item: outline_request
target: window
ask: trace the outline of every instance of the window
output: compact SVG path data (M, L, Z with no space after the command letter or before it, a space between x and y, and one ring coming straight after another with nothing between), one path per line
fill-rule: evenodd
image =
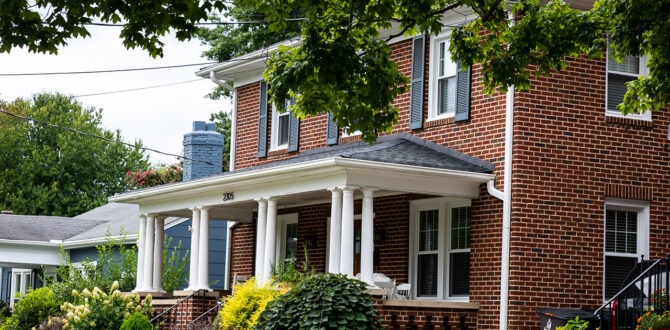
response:
M449 41L448 36L445 37L439 36L431 41L431 54L429 76L430 74L429 91L429 103L428 120L445 118L454 116L456 107L457 77L457 63L452 62L449 50Z
M11 290L10 305L12 305L20 299L32 286L32 269L13 269L11 277L12 279L11 286Z
M286 111L285 113L280 113L275 109L278 107L273 107L272 113L271 144L271 150L275 150L280 149L287 148L288 144L289 132L289 119L290 111ZM295 99L291 99L286 103L287 110L295 104Z
M467 300L469 293L470 263L470 227L471 209L468 201L441 198L416 201L412 202L412 224L410 228L410 245L412 249L410 264L410 277L414 290L417 299L456 300Z
M286 235L285 233L284 242L285 248L284 259L295 259L297 255L298 225L297 223L289 223L291 224L286 224L285 229Z
M277 261L287 261L291 259L295 259L298 253L298 216L297 212L292 214L280 215L277 219L278 223L277 242Z
M606 115L609 116L630 118L650 121L652 119L650 110L642 114L629 114L624 116L617 107L622 102L627 89L626 83L636 79L641 75L647 74L647 66L646 68L647 57L643 57L627 56L620 64L615 60L610 53L610 49L608 46L607 55L607 73L606 80L607 91L606 100Z
M628 275L638 262L642 254L648 254L648 228L649 218L648 203L644 202L616 199L606 200L605 210L604 233L604 277L604 299L609 299L619 291Z

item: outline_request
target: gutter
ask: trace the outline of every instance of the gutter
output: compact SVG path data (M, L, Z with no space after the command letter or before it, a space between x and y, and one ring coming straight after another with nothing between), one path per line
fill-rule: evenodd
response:
M236 90L233 86L228 83L221 80L217 79L214 71L210 71L209 74L210 80L216 84L232 92L233 94L233 104L231 126L230 151L229 168L229 172L233 172L235 167L236 145L236 131L237 111L238 95Z

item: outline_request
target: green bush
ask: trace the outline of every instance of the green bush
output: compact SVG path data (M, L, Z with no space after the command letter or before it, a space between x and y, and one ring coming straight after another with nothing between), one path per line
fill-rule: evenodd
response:
M246 330L253 329L261 312L265 309L267 304L281 294L278 288L268 285L258 285L253 278L244 283L235 287L234 295L227 299L219 315L219 320L217 324L218 329L232 329Z
M152 329L152 326L147 316L138 312L136 312L130 317L124 321L119 330L139 330Z
M296 285L301 281L310 276L315 274L314 269L310 269L308 251L306 246L304 246L304 255L305 259L302 266L302 271L297 270L296 259L291 257L288 261L280 262L276 264L271 264L270 274L274 283L284 283L290 286Z
M6 320L6 323L1 330L10 329L30 329L38 326L47 319L58 312L58 302L53 291L47 287L32 290L18 301L14 306L12 316Z
M358 329L381 329L381 318L374 310L372 297L366 293L367 285L360 281L348 278L344 275L326 274L321 274L308 277L290 291L270 303L259 317L256 329L265 329L269 330L282 329L341 328Z

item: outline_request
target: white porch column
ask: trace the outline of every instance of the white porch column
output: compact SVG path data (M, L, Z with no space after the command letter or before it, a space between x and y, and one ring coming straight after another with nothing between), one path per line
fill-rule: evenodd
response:
M134 291L141 291L143 284L144 266L145 242L146 236L145 238L146 222L147 220L145 215L141 215L139 218L139 222L138 247L137 259L136 282L136 286Z
M143 282L142 291L151 291L153 288L153 260L154 234L154 229L155 215L148 215L147 217L145 233L145 258L144 263Z
M361 239L361 281L365 282L370 285L374 285L373 278L374 248L374 197L373 195L375 190L367 188L362 190L363 195L362 206Z
M332 195L331 210L330 226L329 247L328 272L336 274L340 272L341 245L342 219L342 190L335 188L330 189Z
M199 240L198 263L198 268L197 272L198 278L196 290L212 290L209 286L209 207L200 207L200 231Z
M343 196L342 199L342 227L340 269L340 273L344 274L350 277L354 276L353 272L354 254L353 246L354 244L354 193L355 187L346 186L341 188Z
M190 208L192 212L191 241L190 248L189 281L187 290L195 290L197 286L198 272L198 259L199 255L198 251L199 245L200 225L200 209L196 207Z
M258 204L257 229L256 251L255 268L255 278L259 281L264 278L264 262L266 233L267 205L267 200L262 198L257 200Z
M153 272L153 291L158 292L165 292L162 288L163 255L164 239L164 231L165 217L160 216L155 218L155 235L154 239Z
M270 281L271 266L275 261L275 254L276 234L277 202L277 198L267 198L267 218L265 237L264 261L263 270L264 274L263 279L265 281Z

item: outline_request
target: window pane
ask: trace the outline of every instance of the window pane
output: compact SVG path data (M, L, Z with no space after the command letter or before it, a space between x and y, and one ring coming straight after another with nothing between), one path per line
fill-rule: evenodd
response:
M470 246L470 221L471 207L462 207L460 208L453 208L452 211L451 236L451 249L468 249Z
M637 212L633 211L607 210L606 213L606 234L605 232L606 240L605 252L609 252L637 254Z
M605 299L608 299L615 295L622 287L629 274L635 267L638 259L634 257L622 257L606 256L605 261Z
M468 295L469 293L470 258L470 252L466 252L462 253L452 253L450 259L450 296L463 295Z
M620 63L616 63L618 62L611 56L608 60L608 71L614 71L633 74L639 74L640 62L640 57L628 56Z
M21 278L22 280L21 274L16 274L15 277L15 284L16 282L15 289L15 293L21 292L21 282L22 284Z
M441 42L443 43L440 43L440 49L439 68L439 77L440 77L444 76L445 72L445 60L444 62L445 56L445 42Z
M607 89L607 109L613 111L618 111L617 106L623 102L624 96L627 90L626 82L628 82L637 79L634 77L621 75L610 73L608 74Z
M443 78L438 81L438 111L440 114L445 113L454 113L456 105L456 76L448 78Z
M438 264L438 254L425 254L418 256L418 269L417 273L418 291L418 296L437 296L437 286Z
M297 254L297 244L298 236L297 238L298 230L298 223L292 224L286 224L286 231L285 254L285 258L295 258Z
M288 136L289 118L289 114L287 113L279 115L278 122L278 145L283 145L288 143Z
M420 212L419 244L419 251L432 251L437 250L438 246L438 233L439 229L438 218L439 213L438 210L426 210Z

